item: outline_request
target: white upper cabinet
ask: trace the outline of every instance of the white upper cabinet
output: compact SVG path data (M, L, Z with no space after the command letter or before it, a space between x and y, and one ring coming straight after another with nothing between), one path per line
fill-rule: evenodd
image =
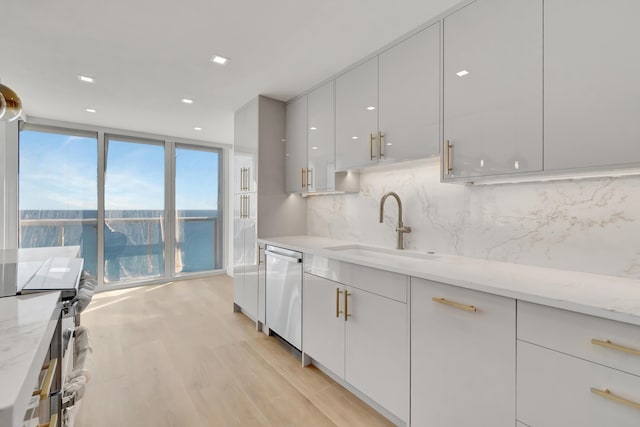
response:
M335 114L334 80L308 94L308 113L307 117L308 133L308 143L307 190L312 191L322 191L335 189Z
M542 148L543 40L542 33L543 25L542 0L478 0L446 17L443 22L444 88L444 124L443 176L445 180L460 178L542 171Z
M382 136L378 160L391 162L429 157L439 153L440 142L439 127L440 83L440 24L438 22L379 55L379 130Z
M580 168L603 168L640 162L640 79L640 58L638 54L640 3L636 0L546 0L544 13L545 25L545 64L545 145L544 157L546 170L558 170Z
M307 96L303 96L287 104L286 109L286 187L288 193L307 191L307 188L307 127Z
M440 24L436 23L346 73L336 79L336 169L340 171L382 163L430 157L439 153L440 46Z
M336 79L336 169L340 171L371 165L377 163L377 148L376 144L378 124L378 58L375 57L344 74Z

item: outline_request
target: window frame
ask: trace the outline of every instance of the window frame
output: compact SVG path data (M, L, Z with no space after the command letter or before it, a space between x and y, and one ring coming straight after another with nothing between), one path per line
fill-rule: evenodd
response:
M194 278L221 274L225 274L228 257L229 228L227 219L228 199L227 192L228 180L227 171L232 145L132 131L29 117L29 123L20 122L16 143L19 148L19 134L21 130L51 131L55 133L61 133L73 135L97 135L98 146L97 197L98 201L97 208L97 278L100 290L108 290L126 288L144 285L162 284L180 278ZM164 175L165 197L164 203L166 236L175 236L176 225L175 188L176 171L175 164L175 149L182 148L218 152L218 219L216 230L216 265L220 256L220 268L206 271L183 273L175 273L175 237L165 240L164 245L165 257L163 276L146 279L121 281L108 284L104 284L104 235L105 213L105 178L107 154L106 149L108 140L163 145L164 149L165 171ZM19 202L16 207L16 221L19 221ZM19 224L15 223L15 229L19 231Z

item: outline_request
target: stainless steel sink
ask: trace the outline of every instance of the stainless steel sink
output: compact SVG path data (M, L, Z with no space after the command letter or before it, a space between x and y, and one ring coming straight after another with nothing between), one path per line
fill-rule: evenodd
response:
M377 260L401 260L405 261L416 260L431 260L439 258L439 255L423 252L402 250L383 248L372 246L356 244L344 245L325 248L329 250L339 252L345 255L364 257Z

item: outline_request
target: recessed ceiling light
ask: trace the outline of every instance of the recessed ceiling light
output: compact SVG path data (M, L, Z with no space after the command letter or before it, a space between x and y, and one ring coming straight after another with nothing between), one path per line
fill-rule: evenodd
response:
M96 113L96 109L92 108L86 108L85 111L89 113Z
M202 131L202 128L200 127L194 127L194 130L197 131Z
M317 146L313 146L312 148L313 150L317 150L319 148Z
M466 70L462 70L458 72L457 71L456 75L461 77L466 75L470 73Z
M317 127L311 127L308 129L313 130L317 130Z
M77 77L80 81L88 83L94 83L95 81L96 80L92 77L83 75L78 75Z
M358 136L353 136L351 137L353 140L357 140L358 138Z
M229 58L224 57L216 54L217 55L213 55L210 61L217 64L221 65L225 65Z
M365 108L369 111L375 110L377 108L374 106L368 106Z
M193 104L194 102L194 100L193 99L183 98L181 101L182 103L187 104Z

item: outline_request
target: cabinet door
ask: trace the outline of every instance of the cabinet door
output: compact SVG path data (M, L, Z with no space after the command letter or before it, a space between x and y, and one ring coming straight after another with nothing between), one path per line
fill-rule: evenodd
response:
M343 315L344 305L344 289L342 284L305 273L303 283L303 351L340 377L344 378L344 352L345 348L344 335L345 323Z
M637 427L640 422L640 377L628 374L580 359L524 342L518 341L517 349L518 359L518 395L517 411L518 419L532 427L564 427L569 426L592 427ZM612 394L636 404L636 408L611 399ZM603 396L593 392L606 389L612 393Z
M253 320L258 320L258 304L259 284L258 267L257 262L254 261L254 265L248 266L245 267L244 278L244 302L242 308L246 315ZM257 256L257 247L255 250Z
M287 192L291 193L305 191L307 190L306 182L307 154L307 96L303 96L288 104L286 108L286 160Z
M241 307L245 306L245 291L244 284L245 280L244 278L245 266L236 266L233 271L234 271L233 283L234 297L234 303Z
M447 164L444 169L444 179L538 171L542 170L543 127L542 116L542 0L479 0L444 18L444 140L452 145L450 163L452 171L447 174Z
M259 262L258 267L258 307L257 311L258 315L257 320L265 325L266 294L266 282L265 261L264 244L259 244L258 249L258 258Z
M256 158L255 154L247 152L235 151L234 154L234 191L236 194L248 192L255 192L257 187L256 178L257 180L256 167Z
M349 293L345 337L345 379L349 383L402 420L407 422L409 398L408 357L408 319L407 304L354 288L346 286L345 290Z
M516 356L515 335L516 313L515 300L419 279L411 278L411 285L411 405L413 425L456 426L472 426L513 427L515 420L515 390ZM462 306L453 306L433 301L432 298L445 298L445 301L462 304ZM474 306L476 311L463 310L463 306Z
M379 55L379 129L383 136L382 141L378 141L381 161L389 162L429 157L439 153L440 141L439 127L440 83L440 24L437 23Z
M335 190L335 112L334 81L332 81L308 94L308 174L309 190L314 191Z
M244 253L245 265L252 266L257 266L257 193L250 193L245 195L245 209L247 217L245 217L243 221L244 237Z
M544 13L545 25L545 75L544 101L545 133L545 170L556 170L576 168L608 167L640 162L640 79L640 57L637 53L640 30L637 21L640 14L640 2L633 0L600 1L596 0L546 0Z
M336 170L341 171L377 163L377 140L371 140L371 136L377 139L378 121L378 58L375 57L341 76L336 79Z

